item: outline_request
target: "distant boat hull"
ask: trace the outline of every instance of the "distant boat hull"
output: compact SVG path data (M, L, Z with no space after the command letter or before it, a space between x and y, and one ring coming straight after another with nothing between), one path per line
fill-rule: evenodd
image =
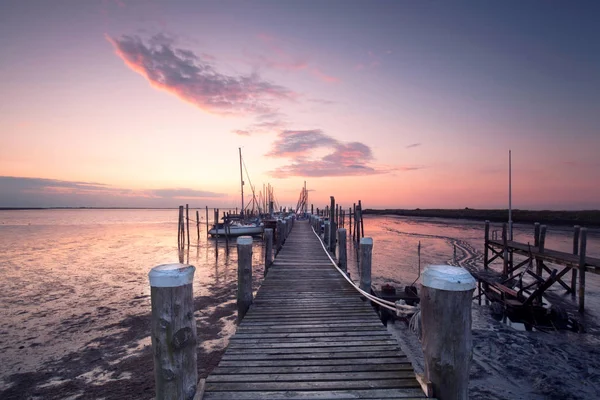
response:
M231 225L226 233L225 226L220 226L217 228L213 226L208 232L212 236L225 236L226 234L229 236L238 236L247 235L251 236L255 235L259 235L263 233L263 226L261 225L257 226L253 225Z

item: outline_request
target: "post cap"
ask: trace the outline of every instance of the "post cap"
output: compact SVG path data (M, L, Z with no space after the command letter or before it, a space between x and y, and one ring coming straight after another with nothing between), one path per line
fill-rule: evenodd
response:
M237 244L240 245L251 245L253 242L253 240L251 236L241 236L237 238Z
M148 275L149 277L151 287L177 287L186 285L192 283L195 270L193 265L175 263L173 264L165 264L159 265L151 269Z
M363 245L373 245L373 239L370 237L364 237L360 239L360 244Z
M424 271L421 278L422 285L430 288L451 291L466 291L474 289L476 286L476 282L472 275L464 268L460 267L445 265L429 265Z

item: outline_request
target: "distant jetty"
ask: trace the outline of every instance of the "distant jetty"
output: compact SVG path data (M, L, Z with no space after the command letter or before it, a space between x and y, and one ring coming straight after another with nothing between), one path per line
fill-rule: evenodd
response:
M483 221L488 220L494 222L506 222L508 217L508 211L505 209L473 209L469 208L461 209L420 209L365 209L362 214L369 215L391 215L415 217L428 217L462 219L477 220ZM537 211L512 209L512 218L514 223L533 223L538 222L546 224L561 225L582 225L587 226L600 227L600 210L564 211L545 210Z

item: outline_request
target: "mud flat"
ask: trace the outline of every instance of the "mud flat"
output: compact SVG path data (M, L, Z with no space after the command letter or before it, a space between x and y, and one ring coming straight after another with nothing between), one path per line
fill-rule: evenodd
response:
M475 399L504 400L539 400L546 399L567 400L600 398L600 339L597 335L566 332L557 332L547 333L532 331L517 331L495 320L490 316L489 307L474 305L472 309L473 315L473 358L470 371L470 398ZM415 333L410 331L403 322L388 325L388 329L396 336L418 372L423 371L424 366L421 345Z

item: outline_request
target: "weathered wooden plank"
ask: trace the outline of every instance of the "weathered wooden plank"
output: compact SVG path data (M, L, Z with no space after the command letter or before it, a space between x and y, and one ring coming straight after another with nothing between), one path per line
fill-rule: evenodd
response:
M248 390L252 391L261 390L267 391L286 390L332 390L357 389L392 388L421 388L415 378L408 378L406 379L359 380L347 381L314 381L292 382L220 382L206 383L206 392L219 391L241 391Z
M222 358L224 360L294 360L317 359L341 359L364 358L374 357L385 358L390 358L400 356L402 353L398 350L391 350L378 351L335 352L303 353L277 354L253 353L255 354L229 354L227 351Z
M289 373L285 374L273 373L261 374L257 373L249 374L228 374L222 375L216 374L212 374L207 378L206 383L223 382L247 382L251 383L258 382L301 382L310 381L315 382L338 381L361 380L376 380L399 379L413 378L415 375L413 371L363 371L361 372L330 372L308 373Z
M412 388L394 389L349 390L298 391L271 391L245 392L233 391L213 392L205 393L204 400L287 400L291 399L304 400L310 399L315 400L342 400L365 399L397 399L410 400L423 399L422 393L420 389Z
M298 373L320 373L343 372L389 371L413 371L412 365L406 360L402 363L380 364L361 364L339 365L303 366L276 366L234 367L220 366L213 370L212 374L220 375L231 374L264 374L275 373L279 374Z
M268 360L230 360L224 359L219 363L219 367L227 367L231 366L244 367L279 366L317 366L350 365L365 365L374 364L378 365L391 364L395 364L408 361L405 355L396 355L392 357L370 358L365 356L354 358L349 357L336 359L334 358L319 358L309 359L305 358L286 360L282 359Z

